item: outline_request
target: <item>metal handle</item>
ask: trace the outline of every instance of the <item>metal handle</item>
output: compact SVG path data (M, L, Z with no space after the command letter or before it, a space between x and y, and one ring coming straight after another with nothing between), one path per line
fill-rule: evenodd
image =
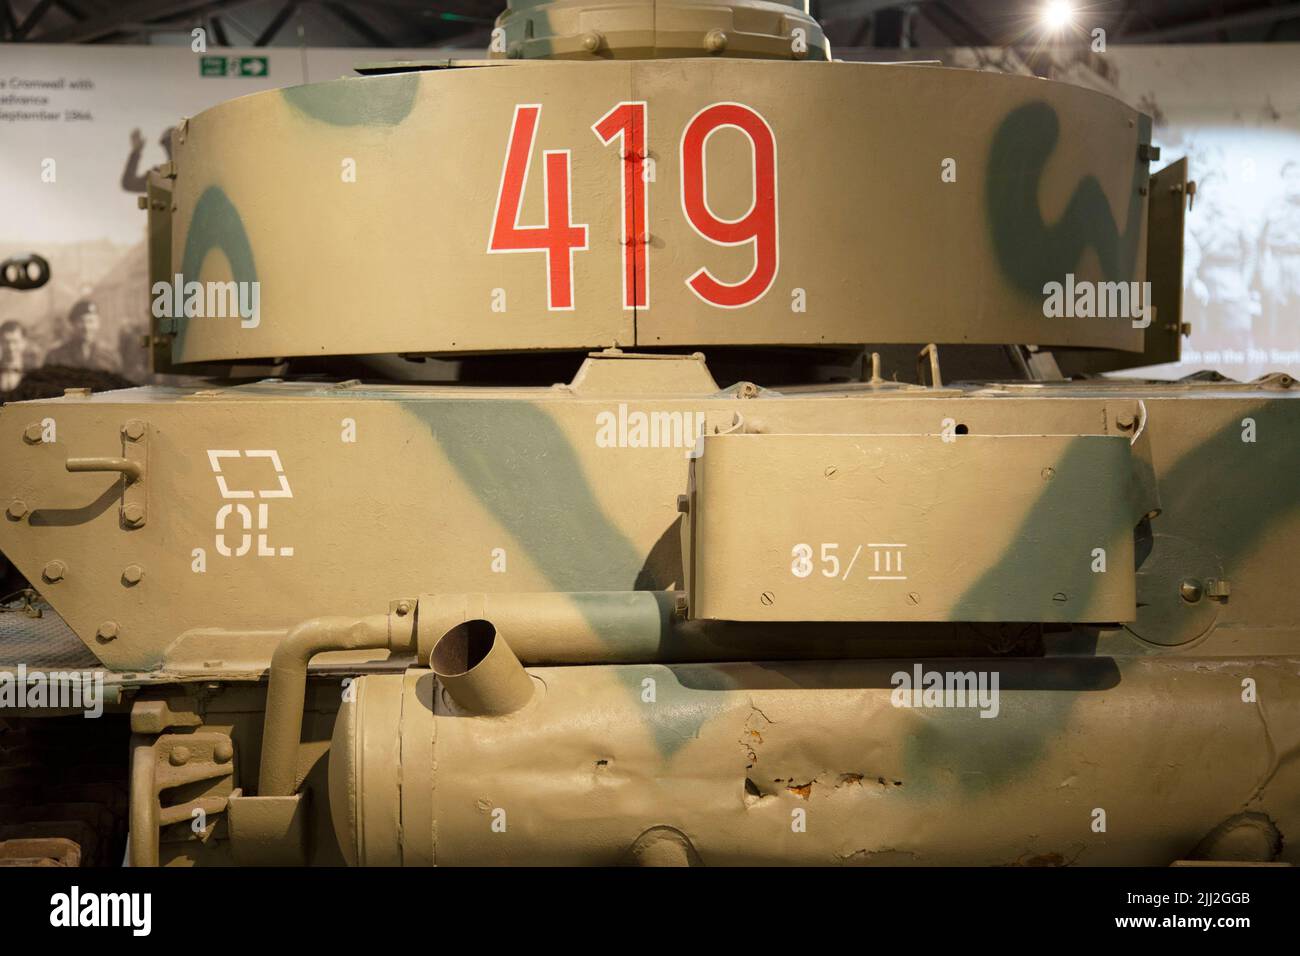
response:
M144 472L144 467L142 463L125 458L103 457L90 457L86 458L71 458L66 461L66 471L75 473L84 472L116 472L122 474L128 482L134 482L143 478Z

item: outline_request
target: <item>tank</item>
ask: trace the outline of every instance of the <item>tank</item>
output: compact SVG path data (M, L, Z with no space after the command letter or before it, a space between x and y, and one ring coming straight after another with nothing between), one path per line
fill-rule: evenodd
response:
M0 622L2 749L11 766L0 855L13 860L136 864L1163 865L1182 860L1296 862L1300 805L1300 600L1290 566L1299 539L1300 402L1285 373L1241 384L1208 373L1173 382L1105 374L1178 359L1186 163L1152 172L1151 118L1102 93L1053 81L919 65L837 62L803 1L519 0L501 14L483 59L370 64L350 78L245 96L179 122L171 160L148 177L152 367L172 384L12 403L0 408L0 549L23 579ZM90 754L98 776L72 794L68 767Z

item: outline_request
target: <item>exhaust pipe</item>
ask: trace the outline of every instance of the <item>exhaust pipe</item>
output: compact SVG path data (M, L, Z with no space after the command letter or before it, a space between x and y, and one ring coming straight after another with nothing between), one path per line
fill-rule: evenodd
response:
M476 716L501 716L518 710L528 703L534 692L533 682L505 640L490 621L474 618L452 627L435 644L430 657L430 667L459 709Z

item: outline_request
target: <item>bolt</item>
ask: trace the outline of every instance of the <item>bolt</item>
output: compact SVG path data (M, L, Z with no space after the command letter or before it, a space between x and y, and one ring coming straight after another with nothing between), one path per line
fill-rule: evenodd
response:
M228 763L233 757L233 745L231 741L222 739L218 741L214 746L213 751L213 758L218 763Z
M715 53L720 52L726 48L728 42L728 38L725 32L719 29L712 29L705 35L704 42L705 48L710 52Z
M1052 480L1055 476L1056 473L1054 468L1049 466L1043 468L1040 473L1043 480L1048 481Z
M411 603L407 601L401 601L396 604L395 611L398 617L405 616L411 612L412 608Z
M140 440L144 437L146 429L145 423L139 420L129 420L123 428L123 433L127 440L134 442Z
M758 386L751 382L741 382L738 392L740 398L753 398L757 396L759 392Z
M678 617L686 617L688 610L688 602L685 594L677 594L674 600L674 610Z
M131 564L124 569L122 575L122 581L127 586L133 586L139 583L143 576L144 571L139 565Z
M66 575L67 568L64 562L56 559L48 562L43 569L43 577L46 582L51 583L55 583L61 580Z
M99 625L96 633L96 637L100 642L107 643L116 639L119 635L119 627L117 623L113 621L107 621Z
M689 510L689 496L685 494L679 494L676 499L676 505L678 513L687 513Z
M122 510L122 516L126 525L130 527L139 527L144 523L145 515L145 511L144 506L138 503L132 502L124 506Z
M24 440L30 444L38 444L42 443L44 429L40 423L31 423L26 426L23 434Z
M1180 596L1186 603L1193 604L1199 602L1203 595L1202 587L1199 581L1189 578L1182 581L1179 590Z
M191 758L191 752L189 748L181 744L170 751L169 756L169 762L174 766L178 767L188 763Z
M774 594L769 591L764 591L760 596L760 603L765 606L771 606L774 602Z
M17 521L26 516L28 512L28 508L25 502L20 499L13 499L9 504L7 508L6 513L10 519Z

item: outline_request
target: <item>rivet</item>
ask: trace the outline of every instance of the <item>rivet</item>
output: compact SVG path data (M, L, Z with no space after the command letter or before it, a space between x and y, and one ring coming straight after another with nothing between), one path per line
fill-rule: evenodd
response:
M1203 590L1199 581L1189 578L1182 581L1179 588L1180 596L1183 600L1190 604L1196 603L1200 601L1203 595Z
M1040 473L1043 480L1048 481L1052 480L1056 474L1055 469L1049 466L1043 468Z
M728 42L728 38L725 32L720 29L711 29L705 36L704 41L704 45L707 50L714 53L720 52L726 48Z
M395 611L398 616L406 616L412 609L410 602L406 601L399 601L395 607Z
M228 740L220 740L214 745L213 752L214 760L218 763L228 763L233 757L233 744Z
M182 745L173 748L169 754L169 762L174 766L181 766L189 762L191 757L191 753L188 747Z

